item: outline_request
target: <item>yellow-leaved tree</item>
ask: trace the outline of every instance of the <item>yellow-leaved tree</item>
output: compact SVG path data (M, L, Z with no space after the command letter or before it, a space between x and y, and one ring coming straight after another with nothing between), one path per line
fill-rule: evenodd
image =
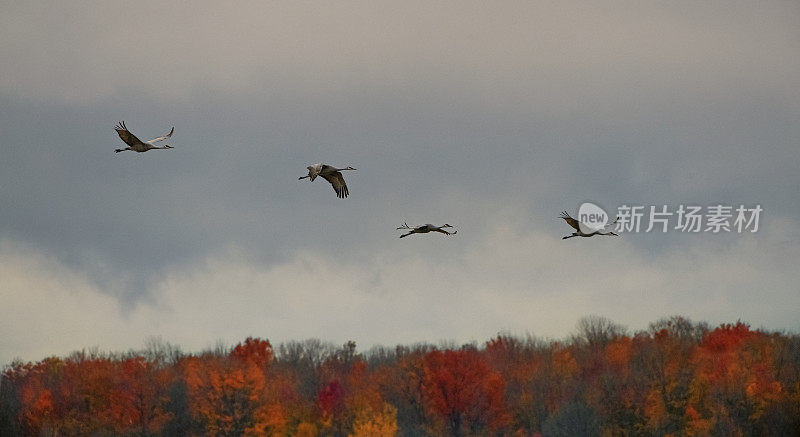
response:
M397 409L389 403L384 403L382 411L376 411L370 408L359 411L354 422L352 437L367 437L371 436L380 437L391 437L396 435L398 431L397 418Z

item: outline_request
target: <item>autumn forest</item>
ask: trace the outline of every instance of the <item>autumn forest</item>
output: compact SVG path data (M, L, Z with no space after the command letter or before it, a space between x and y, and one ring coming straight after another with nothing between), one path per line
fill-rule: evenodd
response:
M713 327L677 316L653 322L646 331L632 332L603 317L592 316L580 320L574 334L561 341L501 334L481 344L452 344L376 347L361 353L352 341L338 347L315 339L273 345L265 338L248 338L232 347L221 346L199 353L184 353L177 347L153 338L143 350L124 353L76 352L66 357L49 357L35 363L14 362L4 368L0 385L0 436L171 435L294 435L301 436L480 435L559 436L588 435L796 435L800 429L800 335L759 330L741 322Z

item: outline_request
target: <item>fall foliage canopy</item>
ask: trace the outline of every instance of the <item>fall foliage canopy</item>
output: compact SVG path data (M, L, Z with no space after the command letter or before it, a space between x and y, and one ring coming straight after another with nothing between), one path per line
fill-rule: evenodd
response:
M197 354L182 354L177 348L156 342L142 352L124 354L74 353L68 357L48 357L36 363L15 362L5 367L0 384L0 435L343 435L359 436L430 435L600 435L639 434L790 435L800 429L800 335L755 330L741 322L710 328L678 316L656 322L647 330L631 334L607 320L595 317L582 320L577 333L567 340L555 341L499 335L482 345L470 344L459 347L412 346L380 347L359 354L353 341L339 347L313 340L283 344L276 349L265 339L248 338L235 346Z

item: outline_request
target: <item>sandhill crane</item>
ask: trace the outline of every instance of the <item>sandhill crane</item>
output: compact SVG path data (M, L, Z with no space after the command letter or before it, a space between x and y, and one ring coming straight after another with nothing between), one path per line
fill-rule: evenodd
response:
M573 218L564 210L561 214L560 218L564 219L570 226L574 228L578 232L573 232L571 235L565 236L561 239L566 239L579 236L582 237L591 237L597 235L620 236L612 231L603 232L599 229L595 231L590 233L586 233L581 230L581 223L577 220ZM610 223L605 227L610 226L616 223L616 219L614 222Z
M122 149L115 149L116 154L117 153L128 150L142 153L152 149L169 149L174 148L168 145L161 147L154 146L155 143L159 142L171 137L174 131L174 126L167 135L155 138L145 142L143 142L130 132L127 128L124 121L121 121L115 128L119 136L129 147Z
M427 224L420 226L412 228L405 222L404 225L396 229L401 230L411 230L407 233L402 235L398 238L402 238L414 234L421 233L438 232L442 233L446 235L453 235L457 234L457 231L449 232L444 230L443 228L454 228L449 224L445 224L441 226L435 226L431 224Z
M349 192L341 172L347 170L357 170L349 166L345 168L336 168L326 164L318 163L307 167L308 171L308 175L297 178L300 180L307 178L312 182L318 175L330 182L334 190L339 198L344 198L348 196Z

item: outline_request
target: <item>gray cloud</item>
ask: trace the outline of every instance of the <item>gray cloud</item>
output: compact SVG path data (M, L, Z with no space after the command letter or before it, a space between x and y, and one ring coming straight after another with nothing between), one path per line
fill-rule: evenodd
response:
M744 236L731 245L721 241L696 242L645 257L630 239L600 240L579 249L545 232L527 230L517 207L489 213L495 224L481 237L468 242L453 238L403 240L405 247L374 248L369 261L355 263L349 258L337 259L303 249L284 262L267 265L254 262L247 253L233 248L211 254L191 266L170 269L153 287L157 298L126 311L80 271L66 267L56 259L8 242L0 243L0 271L5 279L0 292L8 297L0 311L0 328L8 334L0 338L0 361L6 362L16 356L31 360L46 354L65 354L74 349L98 345L102 348L126 349L140 347L149 336L158 336L194 351L211 346L218 338L230 344L250 335L267 337L275 343L306 337L320 337L341 343L352 338L365 349L372 345L441 340L482 341L500 331L560 338L569 332L580 315L600 313L638 329L667 314L677 313L716 324L738 319L775 328L798 329L795 309L800 303L800 296L791 290L800 278L793 266L800 247L782 243L782 233L794 227L790 222L777 223L769 232Z
M738 4L722 3L612 6L575 3L489 5L456 3L240 4L234 7L215 4L107 3L59 4L4 2L0 16L0 141L4 152L0 165L0 239L52 261L83 280L76 287L121 298L124 317L163 302L164 282L203 267L208 259L233 250L243 267L259 273L294 263L306 253L335 258L334 269L352 269L358 280L398 294L405 281L374 261L448 263L454 271L486 271L490 283L459 285L483 307L494 292L529 277L539 259L516 251L514 238L491 244L499 226L559 238L568 231L555 215L588 199L612 209L621 204L763 204L763 232L782 226L797 227L800 205L797 201L800 124L798 6L784 3ZM800 242L788 233L738 249L742 236L629 235L623 243L631 257L659 263L679 252L711 257L722 250L736 264L771 251L795 251ZM140 137L157 136L175 125L174 150L114 155L119 143L112 126L122 119ZM320 161L359 168L347 177L352 197L341 202L323 182L296 181L308 164ZM397 242L393 229L402 222L452 222L462 230L456 238ZM748 305L747 292L756 286L729 282L707 317L734 318ZM432 317L442 311L450 286L432 281L415 308ZM779 309L795 295L790 274L776 271L777 282L765 279ZM660 283L654 286L667 314L690 310ZM561 309L554 312L571 324L585 309L558 305L558 298L534 300ZM487 308L499 314L514 313L514 299L501 296ZM503 269L488 259L515 252L526 261ZM660 267L642 262L628 276L648 285L647 273ZM589 240L568 246L575 257L595 244L610 252L614 246ZM452 318L429 324L456 338L460 326ZM36 277L9 291L14 298L46 283ZM629 304L620 321L633 324L637 299L616 295ZM701 282L734 274L737 267L709 269ZM787 328L787 319L763 313L764 322ZM414 330L415 321L398 321L395 330ZM467 255L478 246L487 261ZM348 305L360 306L355 290ZM377 310L369 296L363 308ZM591 296L589 284L575 287ZM420 337L437 330L419 329Z

